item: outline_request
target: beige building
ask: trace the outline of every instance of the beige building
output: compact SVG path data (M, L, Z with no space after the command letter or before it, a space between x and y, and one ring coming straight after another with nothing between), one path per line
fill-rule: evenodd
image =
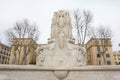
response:
M110 38L106 38L106 40L105 40L102 38L97 39L93 38L91 38L86 44L86 51L87 49L86 57L86 61L87 65L105 65L103 64L109 65L113 65L114 64L114 60L112 48L111 39ZM104 48L105 50L104 56L102 55L103 54L98 51L103 51L104 41L106 41L105 45L106 43L106 47ZM99 47L98 48L96 44L98 44Z
M0 64L8 64L9 62L10 55L11 49L10 47L5 45L1 43L0 44Z
M36 42L31 38L19 38L21 39L16 38L18 39L13 39L12 42L12 47L10 59L9 64L23 64L27 65L28 64L35 64L36 62L36 55L35 50L37 46Z
M120 65L120 51L115 51L117 52L113 52L114 56L114 60L116 65Z

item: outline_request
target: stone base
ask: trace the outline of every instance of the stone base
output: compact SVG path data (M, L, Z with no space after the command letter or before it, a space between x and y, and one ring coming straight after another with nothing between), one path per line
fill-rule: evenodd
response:
M73 67L75 68L71 67L67 68L63 67L59 68L54 68L48 67L44 68L39 66L33 65L0 65L0 80L62 80L60 79L65 80L120 80L120 66L116 65L108 66L89 66Z

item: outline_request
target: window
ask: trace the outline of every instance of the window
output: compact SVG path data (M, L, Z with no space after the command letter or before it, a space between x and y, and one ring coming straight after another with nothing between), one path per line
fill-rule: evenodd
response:
M8 60L7 56L6 59L7 60Z
M99 65L103 64L102 63L99 59L98 64Z
M2 50L1 53L2 55Z
M102 56L99 54L97 54L97 58L100 58Z
M107 44L108 44L108 40L105 40L104 43Z
M96 40L95 43L97 46L99 43L99 41Z
M110 54L106 54L106 58L110 58Z
M111 65L111 61L107 61L107 65Z
M100 47L97 47L97 51L100 51Z
M8 56L8 53L5 54Z
M108 48L105 48L105 51L108 51Z
M119 63L120 65L120 62Z
M4 64L3 60L2 63L3 64Z

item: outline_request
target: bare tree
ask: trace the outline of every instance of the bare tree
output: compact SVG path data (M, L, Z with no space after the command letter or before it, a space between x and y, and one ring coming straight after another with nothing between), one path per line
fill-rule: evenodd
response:
M112 35L112 32L110 28L109 27L101 26L97 27L99 28L92 28L91 33L90 33L92 38L96 39L95 40L95 44L97 47L97 49L98 53L102 55L104 62L105 66L107 64L106 61L105 55L107 50L106 49L108 45L108 40L111 39ZM100 40L100 45L99 43Z
M30 43L32 43L30 40L29 43L25 40L28 39L32 39L36 41L38 40L39 34L38 27L36 25L32 24L31 25L27 19L24 20L20 21L15 23L14 27L10 29L9 29L5 32L5 36L6 35L8 40L10 44L11 45L12 45L14 49L14 54L13 52L14 56L15 64L23 64L24 61L28 54L29 54L30 50Z
M74 10L74 26L76 30L77 38L76 37L77 42L79 45L80 46L84 46L87 35L88 32L91 25L92 19L93 18L91 12L89 11L84 11L86 10L81 11L77 9L78 10Z

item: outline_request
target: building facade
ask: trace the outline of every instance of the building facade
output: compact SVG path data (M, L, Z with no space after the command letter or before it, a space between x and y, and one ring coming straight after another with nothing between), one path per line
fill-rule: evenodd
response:
M36 43L32 38L19 38L21 39L15 38L17 39L13 39L12 42L11 56L10 57L9 64L19 64L23 65L24 63L24 65L31 64L35 64L36 62L36 53L35 52L37 44Z
M104 39L102 38L96 39L98 38L91 38L86 44L86 52L87 50L86 57L86 61L87 65L106 65L104 64L109 65L114 65L114 60L112 48L111 39L109 38Z
M9 64L9 61L11 49L10 47L5 45L1 43L0 44L0 64Z
M117 52L113 52L114 56L114 60L116 65L120 65L120 51L115 51Z

